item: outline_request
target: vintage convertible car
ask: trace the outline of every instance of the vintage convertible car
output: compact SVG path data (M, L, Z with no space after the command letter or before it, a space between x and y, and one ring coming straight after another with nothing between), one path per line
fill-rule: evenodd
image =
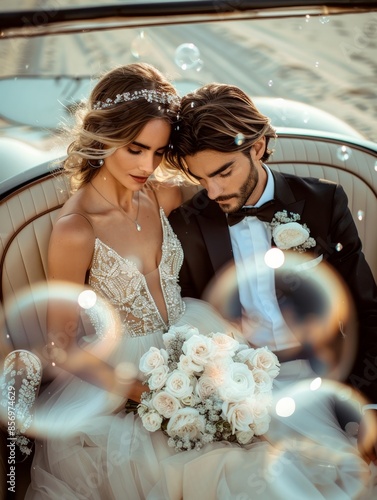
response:
M3 64L0 70L0 157L0 369L15 351L29 355L37 372L40 362L31 354L47 343L45 324L46 302L40 298L39 290L46 277L46 258L49 235L58 210L69 195L69 187L59 167L59 160L64 154L67 143L60 131L72 124L71 110L88 95L94 78L104 70L116 65L136 61L148 61L169 74L182 94L210 81L232 82L247 91L262 111L269 116L278 133L275 150L269 165L275 170L324 178L344 185L367 259L377 279L377 236L374 219L377 213L377 94L376 85L377 3L372 1L222 1L173 1L155 2L63 0L58 3L24 0L0 8L0 53ZM16 494L11 498L23 499L28 484L31 457L17 452ZM6 452L7 415L3 406L1 428L2 459L0 466L0 495L10 494L5 480L9 465ZM42 390L50 375L47 364L42 360ZM32 398L26 411L32 413ZM23 359L17 358L21 370Z

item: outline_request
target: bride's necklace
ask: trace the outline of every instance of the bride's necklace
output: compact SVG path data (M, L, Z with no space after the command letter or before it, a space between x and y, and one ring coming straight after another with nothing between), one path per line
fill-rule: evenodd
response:
M91 181L90 182L90 183L94 190L108 203L116 209L117 209L124 213L129 220L134 223L137 230L139 233L142 229L142 228L138 221L139 212L140 200L139 201L140 195L140 191L137 192L137 211L135 220L132 219L127 213L120 205L116 205L114 204L109 200L93 185Z

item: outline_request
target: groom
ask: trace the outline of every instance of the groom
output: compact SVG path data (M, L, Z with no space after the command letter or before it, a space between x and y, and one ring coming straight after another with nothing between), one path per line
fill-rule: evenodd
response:
M209 84L182 98L179 124L173 136L173 147L168 153L168 162L198 181L205 188L170 215L170 222L182 244L185 257L180 276L182 295L200 298L211 280L229 263L235 266L238 285L235 302L242 311L244 336L254 345L261 346L268 345L284 362L283 378L294 380L311 376L309 366L303 364L289 375L292 366L298 367L301 363L291 364L292 360L305 358L302 338L298 340L283 318L282 311L278 304L274 281L260 274L264 268L263 257L272 246L279 246L285 222L295 222L298 240L288 248L305 252L316 265L323 259L342 277L349 287L358 316L358 353L348 380L351 385L365 396L370 403L377 403L377 378L368 376L372 366L377 371L377 289L370 269L361 250L361 243L343 189L338 185L327 181L273 172L266 164L270 156L269 141L276 136L268 118L258 111L248 96L238 87L222 84ZM360 449L367 460L377 460L375 444L369 444L368 449ZM368 405L368 414L377 413ZM307 316L319 312L309 310ZM278 225L276 232L270 232Z

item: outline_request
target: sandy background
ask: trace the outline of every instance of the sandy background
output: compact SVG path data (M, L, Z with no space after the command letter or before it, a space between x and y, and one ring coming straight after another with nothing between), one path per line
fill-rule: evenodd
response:
M329 112L350 124L370 140L377 141L377 13L324 17L305 17L236 22L232 21L141 29L127 29L81 34L7 40L0 40L0 77L11 77L20 84L21 76L56 76L91 77L115 65L141 60L152 63L182 85L184 90L213 81L237 84L253 96L271 96L301 101ZM59 106L56 95L46 95L38 108L25 83L25 93L18 87L7 87L10 101L17 94L18 101L10 107L18 114L17 121L37 113L42 124L45 105L50 98L50 110ZM199 52L198 63L184 70L175 62L177 46L189 42L195 44ZM73 91L58 96L60 102L71 104L77 97ZM8 112L0 102L0 113L4 118ZM23 1L25 5L34 3ZM86 97L83 89L81 97Z

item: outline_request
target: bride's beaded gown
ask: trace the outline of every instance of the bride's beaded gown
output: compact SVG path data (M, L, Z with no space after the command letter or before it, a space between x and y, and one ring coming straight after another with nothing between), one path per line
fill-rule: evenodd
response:
M312 460L298 450L280 450L264 439L244 447L225 442L209 444L199 451L192 450L178 453L167 445L168 438L160 431L152 433L145 430L138 415L124 411L125 401L71 375L62 374L42 393L34 419L41 436L36 440L31 483L26 498L66 500L89 499L96 500L174 500L283 499L337 499L358 498L363 478L369 473L366 464L357 457L351 446L346 446L341 463L334 462L330 456L327 462ZM171 325L192 324L203 333L215 331L229 331L229 327L208 304L194 299L181 299L178 276L183 257L182 248L161 208L160 217L163 230L162 258L158 269L168 320L165 322L149 290L146 277L140 273L134 263L122 257L97 238L89 279L89 283L97 295L107 299L87 311L96 333L82 339L82 346L115 367L123 367L130 363L137 367L141 356L152 346L163 348L162 335Z

